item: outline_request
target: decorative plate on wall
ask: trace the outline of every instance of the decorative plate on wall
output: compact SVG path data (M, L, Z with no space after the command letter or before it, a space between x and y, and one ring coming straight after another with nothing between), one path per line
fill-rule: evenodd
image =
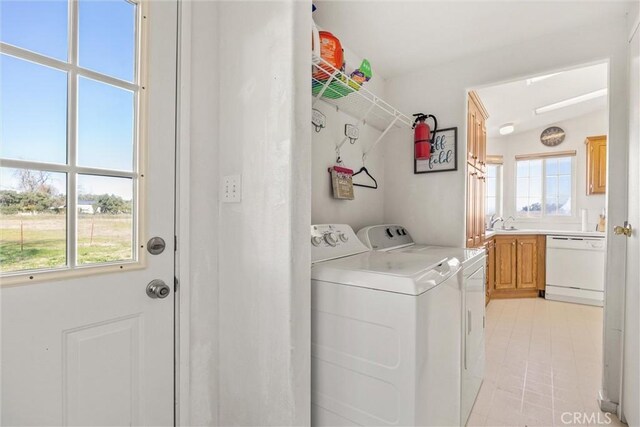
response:
M553 126L546 129L541 133L540 138L541 143L546 146L553 147L558 145L564 141L565 137L565 132L561 127Z

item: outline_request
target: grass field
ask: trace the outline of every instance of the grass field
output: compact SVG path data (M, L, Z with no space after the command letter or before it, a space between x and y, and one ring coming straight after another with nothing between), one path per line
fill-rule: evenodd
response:
M43 214L41 215L0 215L0 270L4 272L66 266L66 216L62 214ZM132 249L132 220L130 214L108 215L82 215L78 216L78 237L77 254L78 264L88 264L131 259Z

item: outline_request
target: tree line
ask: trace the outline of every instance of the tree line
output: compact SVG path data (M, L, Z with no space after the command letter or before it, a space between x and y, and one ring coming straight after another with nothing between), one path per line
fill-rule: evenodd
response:
M66 211L67 205L66 196L58 192L50 182L50 176L48 172L17 169L15 174L18 190L0 190L0 213L5 214L30 213L40 213L49 212L58 213ZM109 214L128 213L132 211L131 201L125 200L119 196L112 194L79 194L78 199L84 204L91 204L93 213Z

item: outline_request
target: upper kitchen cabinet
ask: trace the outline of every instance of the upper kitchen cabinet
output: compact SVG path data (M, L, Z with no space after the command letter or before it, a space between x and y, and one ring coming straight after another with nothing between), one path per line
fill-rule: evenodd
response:
M607 138L604 134L599 136L595 136L587 137L585 141L587 148L587 195L600 194L604 194L606 191L606 152Z
M467 193L466 242L467 247L479 247L485 243L485 216L486 156L486 121L488 114L476 92L472 91L468 96L467 150Z
M486 166L486 122L488 114L478 95L475 91L471 91L468 96L467 151L467 162L473 166L484 171Z

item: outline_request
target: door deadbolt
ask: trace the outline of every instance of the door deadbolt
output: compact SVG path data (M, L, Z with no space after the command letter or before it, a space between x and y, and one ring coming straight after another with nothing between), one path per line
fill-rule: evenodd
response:
M150 254L155 255L161 254L164 250L166 246L165 240L160 237L152 237L147 243L147 249Z
M623 226L618 226L614 227L614 233L617 235L624 235L627 237L631 237L633 231L631 225L626 221L625 221Z
M162 299L166 297L170 294L170 287L163 281L159 279L155 279L150 282L146 288L146 292L149 297L155 299Z

